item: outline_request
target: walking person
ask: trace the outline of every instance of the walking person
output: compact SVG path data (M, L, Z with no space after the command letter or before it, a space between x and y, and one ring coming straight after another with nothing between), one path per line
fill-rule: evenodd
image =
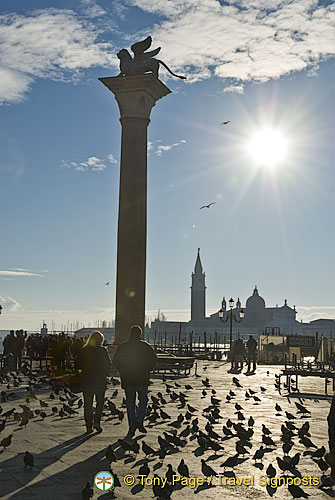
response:
M252 335L249 335L249 338L247 342L247 351L248 367L247 372L251 372L251 363L253 363L253 367L252 372L255 372L256 370L257 349L257 342Z
M155 366L157 361L157 357L153 348L146 342L141 340L142 334L142 328L137 325L133 325L130 330L129 340L119 345L116 351L113 359L113 363L120 374L122 386L125 391L129 429L127 437L133 437L137 429L143 433L147 432L143 424L147 409L148 395L148 388L150 381L150 372ZM136 394L138 397L138 406L136 409Z
M80 366L81 370L78 379L82 388L84 401L84 416L87 433L92 433L94 429L101 433L103 429L100 424L104 403L107 376L111 368L111 361L107 349L103 347L104 335L97 330L92 332L85 345L83 346L80 357ZM96 407L93 413L93 404L94 396L96 401Z

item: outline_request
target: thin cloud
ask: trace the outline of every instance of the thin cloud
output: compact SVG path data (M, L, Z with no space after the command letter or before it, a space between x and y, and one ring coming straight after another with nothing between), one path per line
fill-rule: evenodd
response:
M34 276L35 277L40 277L44 278L46 276L40 275L42 274L34 273L29 271L9 270L0 270L0 276L8 276L17 277L26 276L30 277Z
M105 9L104 9L93 0L81 0L81 4L82 3L84 8L83 10L83 14L90 18L95 18L100 17L108 13Z
M112 154L108 154L110 155L107 155L107 159L112 163L118 163L118 162L114 157Z
M1 46L0 63L0 104L7 103L17 103L24 99L35 78L47 78L64 81L75 80L81 71L94 66L116 66L118 61L115 57L112 42L97 41L101 31L90 21L81 18L73 11L69 9L65 10L51 8L37 11L28 16L11 13L0 16L0 42ZM92 8L97 12L97 7L89 5L92 14Z
M173 148L180 146L182 144L186 143L186 140L183 139L178 142L174 143L170 145L163 145L161 144L157 145L155 150L154 153L157 156L162 156L162 154L172 149Z
M117 163L117 161L112 154L109 154L106 159L102 159L95 156L91 156L82 162L78 162L70 161L72 162L67 162L63 160L61 164L61 168L68 168L73 169L77 171L104 171L108 167L109 163Z
M242 85L231 85L224 87L223 92L230 92L239 94L243 94L244 92L244 85L240 84Z

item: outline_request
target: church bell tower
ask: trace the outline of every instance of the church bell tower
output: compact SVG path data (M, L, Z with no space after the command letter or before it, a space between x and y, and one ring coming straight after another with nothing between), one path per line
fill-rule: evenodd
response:
M205 292L206 288L205 283L205 274L203 270L200 258L200 248L198 248L198 252L195 265L194 271L192 274L191 297L191 320L203 320L205 317Z

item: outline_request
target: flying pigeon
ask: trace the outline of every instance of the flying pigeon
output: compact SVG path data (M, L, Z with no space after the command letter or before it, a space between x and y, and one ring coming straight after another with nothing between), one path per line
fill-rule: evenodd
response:
M217 202L212 202L207 205L203 205L201 208L200 206L200 209L207 208L211 208L209 207Z
M221 125L226 125L232 121L229 120L227 121L225 121L220 124Z

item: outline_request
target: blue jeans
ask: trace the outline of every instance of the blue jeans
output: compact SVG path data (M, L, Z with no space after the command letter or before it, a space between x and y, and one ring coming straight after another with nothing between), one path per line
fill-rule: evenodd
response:
M129 386L124 388L126 396L126 401L129 429L134 430L136 427L136 423L142 425L146 414L148 399L148 386ZM136 408L136 393L138 396L138 405Z

